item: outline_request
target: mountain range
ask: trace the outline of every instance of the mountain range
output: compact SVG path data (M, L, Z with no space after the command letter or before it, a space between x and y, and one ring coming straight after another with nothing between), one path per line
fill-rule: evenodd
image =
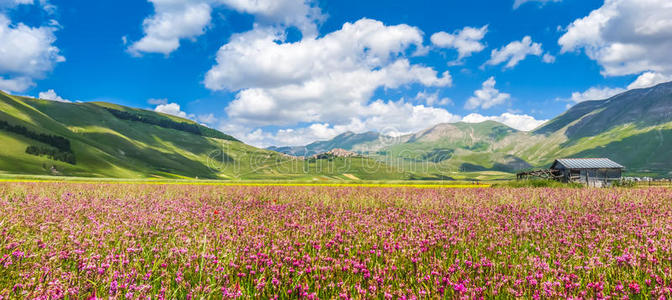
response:
M337 148L353 151L387 162L407 171L421 163L431 173L485 172L489 171L510 172L521 169L536 167L548 167L556 158L569 157L608 157L626 166L628 174L644 174L658 176L669 176L672 172L672 82L644 89L631 90L605 100L587 101L579 103L562 114L530 132L523 132L493 121L472 124L464 123L439 124L419 132L398 137L385 136L375 132L359 134L348 132L327 141L321 141L298 147L272 147L268 149L291 155L309 155Z
M367 180L509 178L511 173L521 169L549 166L554 159L566 157L606 157L625 165L627 173L669 177L672 167L672 83L664 83L651 88L632 90L605 100L582 102L531 132L519 131L497 122L438 124L418 132L401 136L388 136L375 132L355 133L347 132L327 141L318 141L305 146L261 149L246 144L229 135L189 120L170 115L103 102L67 103L14 96L0 92L0 174L60 175L65 176L129 178L201 178L231 180L238 179ZM354 157L349 151L360 153Z

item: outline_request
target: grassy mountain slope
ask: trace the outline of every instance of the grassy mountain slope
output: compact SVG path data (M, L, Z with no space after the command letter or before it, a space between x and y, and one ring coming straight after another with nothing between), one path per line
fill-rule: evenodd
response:
M632 124L640 128L644 128L664 124L672 121L672 82L658 85L652 88L631 90L605 100L597 101L589 101L580 103L535 131L535 133L546 134L565 129L566 136L571 140L577 140L583 137L595 136L618 126Z
M320 161L313 163L299 160L271 151L256 148L240 142L231 137L187 120L173 116L106 103L66 103L12 96L0 92L0 120L12 126L23 128L29 132L68 139L77 162L72 164L46 157L27 154L26 147L33 146L53 150L53 146L12 131L0 129L0 173L57 175L91 177L142 178L152 177L171 178L253 179L288 179L341 178L344 173L367 179L404 179L407 175L400 171L391 169L384 172L368 174L361 166L379 164L373 160L364 158L357 162L331 161L328 168L320 165ZM121 111L141 116L146 121L126 120L114 115L113 111Z
M668 159L672 151L671 143L672 135L672 82L661 84L651 88L631 90L605 100L581 102L563 114L548 122L531 134L531 139L536 141L529 147L516 154L535 165L548 165L556 157L608 157L626 166L628 172L667 176L672 169L672 160Z

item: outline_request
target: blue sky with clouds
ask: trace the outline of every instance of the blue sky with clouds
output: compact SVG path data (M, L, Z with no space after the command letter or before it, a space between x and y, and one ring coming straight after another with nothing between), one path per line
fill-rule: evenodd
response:
M300 145L348 131L362 132L371 130L394 134L413 132L444 122L496 120L518 129L529 130L580 101L602 99L631 88L645 87L672 79L672 4L667 0L475 0L471 1L237 0L134 0L104 1L0 0L0 90L61 101L106 101L184 116L224 131L256 146Z

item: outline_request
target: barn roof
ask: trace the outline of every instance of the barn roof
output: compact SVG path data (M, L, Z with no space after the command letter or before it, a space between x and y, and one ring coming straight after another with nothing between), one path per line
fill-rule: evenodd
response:
M561 165L568 169L624 169L625 167L609 159L605 158L575 158L571 159L557 159L550 168L552 169L556 168L557 165Z

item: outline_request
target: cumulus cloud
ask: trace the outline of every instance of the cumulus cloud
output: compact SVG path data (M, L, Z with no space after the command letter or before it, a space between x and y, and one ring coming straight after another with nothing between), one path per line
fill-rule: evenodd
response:
M526 3L535 2L542 3L540 4L545 4L549 2L559 2L563 0L515 0L513 7L515 9L519 8L522 5Z
M165 104L160 104L153 110L160 113L168 114L179 117L184 118L189 118L192 116L186 115L188 114L182 111L181 112L181 108L179 104L175 103L169 103Z
M330 139L339 134L349 131L355 132L376 131L392 135L400 135L415 132L435 124L457 122L461 120L460 116L453 114L442 108L429 107L424 105L415 105L402 99L398 101L389 101L377 100L359 108L356 114L352 114L350 119L341 123L317 122L304 127L280 129L274 132L268 132L261 129L252 130L242 125L228 122L219 128L225 132L231 133L235 136L250 144L264 147L274 145L278 146L293 145L304 145L313 141Z
M415 100L422 101L428 105L426 106L433 106L437 105L442 106L450 105L454 104L452 100L449 98L445 97L443 98L439 97L439 95L438 91L433 93L423 92L418 92L415 98Z
M610 98L618 94L625 92L627 90L620 88L598 87L592 87L587 90L583 92L576 92L572 93L571 100L576 103L592 100L602 100Z
M515 114L507 112L499 116L485 116L475 113L470 114L464 117L462 121L468 123L478 123L490 120L502 123L512 128L523 131L529 131L533 130L549 120L538 120L531 116L526 114Z
M42 92L39 93L38 96L39 99L55 101L60 102L70 103L72 101L65 99L58 95L57 94L53 89L49 89L49 90Z
M404 134L414 132L428 127L428 124L434 125L440 123L456 122L460 120L460 116L451 113L445 109L425 106L426 105L413 105L402 100L396 102L392 101L385 102L381 100L377 100L367 106L364 115L364 120L360 128L353 126L351 131L362 131L366 129L370 130L383 131L389 134Z
M475 91L473 97L469 98L465 104L465 108L473 110L478 108L487 109L491 108L491 107L505 103L511 97L510 94L502 93L498 90L495 87L496 82L494 77L490 77L489 79L484 82L481 89Z
M13 24L7 16L0 12L0 57L0 88L10 91L17 92L23 91L34 85L33 80L43 78L46 74L52 70L57 63L65 61L64 57L60 55L60 50L53 45L56 40L54 33L58 28L53 26L31 27L22 23Z
M562 48L562 52L578 51L582 50L602 67L602 74L608 76L616 76L638 74L645 72L654 72L668 75L672 75L672 56L669 51L672 47L672 3L668 0L605 0L601 7L593 11L586 17L575 20L566 28L566 32L558 41Z
M395 57L413 45L420 47L423 41L422 32L417 28L406 25L386 26L381 22L368 19L363 19L353 23L345 23L342 28L321 38L312 38L293 43L277 44L277 40L282 38L283 32L268 28L260 28L231 37L230 42L222 47L217 54L217 64L207 73L205 83L208 88L215 90L237 90L254 87L270 88L291 84L299 84L316 77L335 72L349 72L378 67L388 64L391 58Z
M672 81L672 75L664 75L659 73L653 72L645 72L638 77L635 81L628 86L628 89L648 88L659 84Z
M181 39L188 38L192 38L201 35L205 32L205 27L211 22L211 6L206 2L190 1L151 0L155 8L156 14L153 16L144 20L143 25L143 29L145 36L140 40L132 44L127 50L134 55L139 55L143 52L150 53L161 53L167 55L179 48Z
M341 124L360 114L378 88L396 89L409 84L418 84L429 87L443 87L452 85L452 78L447 71L441 74L429 67L411 64L405 56L423 44L422 32L417 28L406 25L387 26L377 20L363 19L353 23L347 23L339 30L318 38L309 38L293 43L277 43L277 38L281 33L268 28L261 28L233 36L218 52L217 63L206 75L205 86L212 90L238 91L236 97L226 108L227 115L235 121L257 126L276 125L290 125L316 122Z
M34 83L31 78L27 77L19 77L7 78L0 76L0 90L9 92L24 91L34 85Z
M464 58L468 57L475 53L482 51L486 46L481 41L485 36L488 30L488 24L480 28L466 27L453 33L439 32L432 35L430 39L433 45L440 48L447 48L456 49L458 52L457 62L459 62Z
M488 65L498 65L506 62L505 68L513 68L521 61L525 59L528 55L541 56L543 52L541 43L537 43L533 42L530 36L526 36L520 41L514 41L499 49L492 50L490 59L485 63Z
M304 36L314 37L318 35L317 28L317 24L323 21L325 17L315 2L311 0L256 0L252 1L246 0L219 0L214 2L221 3L240 12L251 14L256 16L260 24L280 25L284 27L294 26L300 29Z
M181 40L188 39L193 39L205 33L210 22L213 9L220 6L244 13L255 15L257 24L286 28L292 26L299 28L305 36L317 36L317 23L324 18L318 7L308 0L258 0L254 1L242 0L147 0L154 5L155 13L143 21L144 36L138 41L131 44L128 49L130 53L137 56L143 53L160 53L167 55L179 48Z

